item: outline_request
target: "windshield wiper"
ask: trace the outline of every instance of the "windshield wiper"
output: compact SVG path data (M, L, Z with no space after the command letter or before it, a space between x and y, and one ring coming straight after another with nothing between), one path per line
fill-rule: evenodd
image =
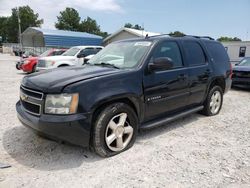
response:
M93 64L98 66L99 65L104 66L108 66L113 68L120 69L119 67L113 64L108 63L104 62L100 62L102 63L97 63Z

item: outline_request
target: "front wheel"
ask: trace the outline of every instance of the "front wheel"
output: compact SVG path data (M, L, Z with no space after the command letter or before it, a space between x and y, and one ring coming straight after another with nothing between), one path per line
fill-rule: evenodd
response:
M38 65L35 64L32 69L31 73L37 72L36 71L36 66Z
M223 102L223 92L220 86L215 86L211 88L204 103L204 108L202 112L204 115L211 116L216 115L220 112Z
M126 104L122 103L114 103L104 108L98 116L94 125L93 134L93 138L92 146L95 152L99 155L103 157L109 157L115 155L124 151L130 148L134 143L136 138L137 132L137 128L138 122L137 117L134 111L131 107Z

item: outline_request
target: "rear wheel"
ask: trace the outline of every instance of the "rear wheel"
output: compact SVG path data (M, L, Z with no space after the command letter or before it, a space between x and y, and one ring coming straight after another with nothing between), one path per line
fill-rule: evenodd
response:
M103 157L109 157L115 155L128 149L134 144L136 138L137 132L137 126L138 122L137 117L134 111L131 107L126 104L122 103L114 103L104 108L98 116L96 121L94 125L92 146L95 152L99 155Z
M204 115L211 116L216 115L220 112L223 102L223 92L220 86L213 86L210 90L207 96L206 100L204 104L204 108L202 112Z

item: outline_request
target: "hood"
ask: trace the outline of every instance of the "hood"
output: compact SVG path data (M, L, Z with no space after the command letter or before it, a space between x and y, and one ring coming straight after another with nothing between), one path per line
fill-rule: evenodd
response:
M232 69L235 71L248 71L246 72L250 71L250 66L236 66Z
M39 59L47 61L65 61L63 60L68 61L72 61L76 59L76 57L72 56L63 56L59 55L61 56L53 56L43 57L39 58Z
M84 65L86 66L78 67L66 67L48 70L43 72L35 73L24 77L22 81L22 85L29 88L47 93L60 93L63 89L65 87L68 85L76 82L99 77L116 73L122 71L122 70L105 67L98 66Z
M38 57L34 57L30 56L32 57L22 58L21 61L37 61L38 59Z

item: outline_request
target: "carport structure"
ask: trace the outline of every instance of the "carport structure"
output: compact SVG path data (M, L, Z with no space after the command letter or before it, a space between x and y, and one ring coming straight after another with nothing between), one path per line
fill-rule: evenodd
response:
M81 32L68 31L60 30L45 29L34 27L29 27L23 32L21 36L22 40L22 45L25 47L69 47L83 45L101 45L102 43L102 37L100 36L95 35L87 33Z

